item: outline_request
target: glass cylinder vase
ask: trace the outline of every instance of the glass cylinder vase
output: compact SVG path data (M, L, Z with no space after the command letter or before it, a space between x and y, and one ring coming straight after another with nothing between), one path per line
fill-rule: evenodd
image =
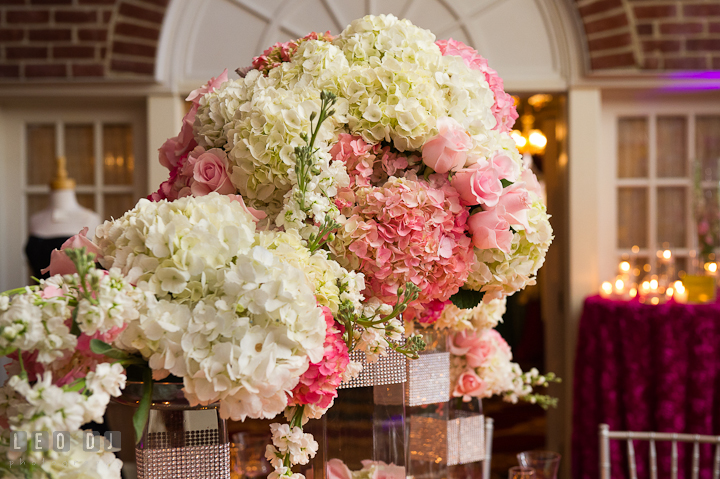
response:
M372 478L379 475L388 479L407 479L405 427L405 402L406 358L392 350L373 364L365 360L364 353L352 352L350 358L363 364L363 369L358 377L340 386L333 405L321 419L309 421L304 429L313 435L319 444L319 449L309 468L302 471L308 479L336 479L367 475Z
M450 354L447 350L447 333L430 328L416 328L416 333L421 334L427 346L417 359L408 361L406 403L407 418L406 423L406 432L408 440L408 475L420 479L448 478L449 443L448 428L450 417L450 410L448 402L450 398Z
M171 479L181 477L199 479L230 479L230 471L229 440L225 421L219 416L217 405L190 407L183 394L181 383L154 382L152 400L148 420L142 435L136 446L137 479ZM115 400L121 404L137 407L142 397L143 382L128 381L121 397Z
M453 479L472 479L482 477L483 463L486 454L485 433L485 421L480 399L476 398L466 401L459 397L449 400L448 447L448 478Z

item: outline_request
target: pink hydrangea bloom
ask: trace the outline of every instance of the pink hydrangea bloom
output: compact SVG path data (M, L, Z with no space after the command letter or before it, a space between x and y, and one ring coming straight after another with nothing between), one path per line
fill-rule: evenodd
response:
M292 396L289 400L289 405L299 405L310 404L323 409L330 407L334 398L337 397L337 389L342 381L342 376L349 363L349 358L347 346L342 337L342 331L335 321L329 308L323 307L326 324L326 336L324 344L324 354L322 360L317 363L311 363L306 372L301 376L298 385L292 390Z
M312 32L301 39L285 42L278 42L273 45L264 51L262 55L253 58L252 68L260 71L266 75L274 68L285 62L289 62L291 58L301 43L310 40L320 40L330 42L334 39L333 35L329 31L322 33Z
M382 186L390 176L403 176L410 171L417 171L422 160L419 155L411 153L398 153L389 146L383 146L379 144L367 144L362 137L341 133L337 141L330 150L333 160L345 162L350 179L350 188L373 186Z
M366 297L376 296L386 303L393 304L396 300L397 288L408 282L416 284L421 290L418 299L410 304L406 313L406 319L413 319L423 311L421 306L434 300L445 301L466 282L474 257L470 239L465 233L468 210L461 205L458 192L446 182L441 182L431 177L431 185L421 179L398 178L392 177L383 187L363 188L357 191L358 201L341 234L348 245L347 250L357 257L358 269L366 275Z
M438 40L436 43L443 55L447 55L460 56L469 68L480 71L484 74L495 97L495 102L493 106L493 114L497 122L495 129L505 132L509 132L518 116L512 97L504 91L503 81L498 75L496 71L489 67L486 59L479 55L477 51L461 42L451 39L447 40Z

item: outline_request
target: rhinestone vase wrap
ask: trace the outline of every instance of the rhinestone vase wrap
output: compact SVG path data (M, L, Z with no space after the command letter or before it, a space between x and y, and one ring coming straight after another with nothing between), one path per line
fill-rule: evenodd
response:
M337 389L342 389L385 385L402 383L406 381L407 363L406 357L399 353L393 350L389 350L385 356L381 356L376 362L372 363L367 362L364 352L354 350L349 354L350 360L357 361L362 364L362 369L357 377L340 385Z
M408 361L408 371L407 406L418 406L436 403L447 402L450 398L450 352L434 352L432 353L421 353L418 359Z
M450 466L455 465L472 463L483 460L485 455L485 426L484 415L480 414L467 414L466 417L459 417L449 420L447 427L448 446L447 461Z
M142 436L135 449L138 479L230 479L230 443L225 420L219 417L219 412L216 405L191 407L184 398L182 391L183 384L169 383L154 383L153 396L147 424ZM142 383L128 382L122 396L118 400L121 404L137 406L141 397Z

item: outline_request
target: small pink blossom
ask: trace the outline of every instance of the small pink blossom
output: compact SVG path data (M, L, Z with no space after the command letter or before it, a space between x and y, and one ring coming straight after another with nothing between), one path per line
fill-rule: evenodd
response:
M453 397L462 397L464 402L470 401L472 397L482 397L486 388L485 382L477 375L473 369L466 369L458 378L455 387L452 393Z
M64 242L59 250L58 249L52 250L50 263L48 267L40 271L44 274L48 273L52 276L59 274L73 274L77 272L74 264L63 250L68 249L75 249L85 247L87 252L95 254L96 261L102 256L99 247L86 237L90 228L84 227L78 234L73 236Z
M289 62L297 49L304 41L313 40L318 40L330 42L334 39L333 35L329 31L322 33L312 32L300 39L281 43L279 41L264 51L262 55L253 58L252 68L260 71L266 75L274 68L278 67L284 62Z
M509 132L518 116L512 96L508 94L504 91L502 79L498 76L496 71L489 67L487 60L478 54L477 51L459 41L451 39L447 40L438 40L436 43L443 55L451 55L461 57L469 68L481 71L484 75L494 95L495 102L492 109L496 122L495 129L504 132Z
M470 216L468 220L468 225L474 246L480 249L491 249L496 248L501 250L506 253L510 252L513 234L510 230L510 224L501 216L505 212L504 207L499 207L486 211L481 211Z
M449 171L456 171L464 166L467 157L467 153L472 147L472 139L461 125L455 120L449 117L442 117L437 122L438 134L426 141L422 148L422 154L423 162L437 173L446 173Z
M434 300L422 306L423 307L422 312L417 319L420 324L427 325L431 325L435 323L440 317L442 313L447 305L451 304L451 301L448 300L444 301Z
M193 124L198 108L198 104L194 104L183 119L181 130L178 136L169 139L163 144L159 150L160 155L159 157L161 165L172 171L174 169L178 167L182 158L197 145L193 135Z

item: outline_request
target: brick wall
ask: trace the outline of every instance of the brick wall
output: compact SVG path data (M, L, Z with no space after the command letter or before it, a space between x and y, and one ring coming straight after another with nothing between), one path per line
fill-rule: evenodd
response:
M720 69L720 0L576 0L576 7L582 19L587 39L591 70L624 69L635 71Z
M10 81L51 79L84 80L118 80L129 79L152 80L154 71L157 45L166 8L170 0L0 0L0 80Z

